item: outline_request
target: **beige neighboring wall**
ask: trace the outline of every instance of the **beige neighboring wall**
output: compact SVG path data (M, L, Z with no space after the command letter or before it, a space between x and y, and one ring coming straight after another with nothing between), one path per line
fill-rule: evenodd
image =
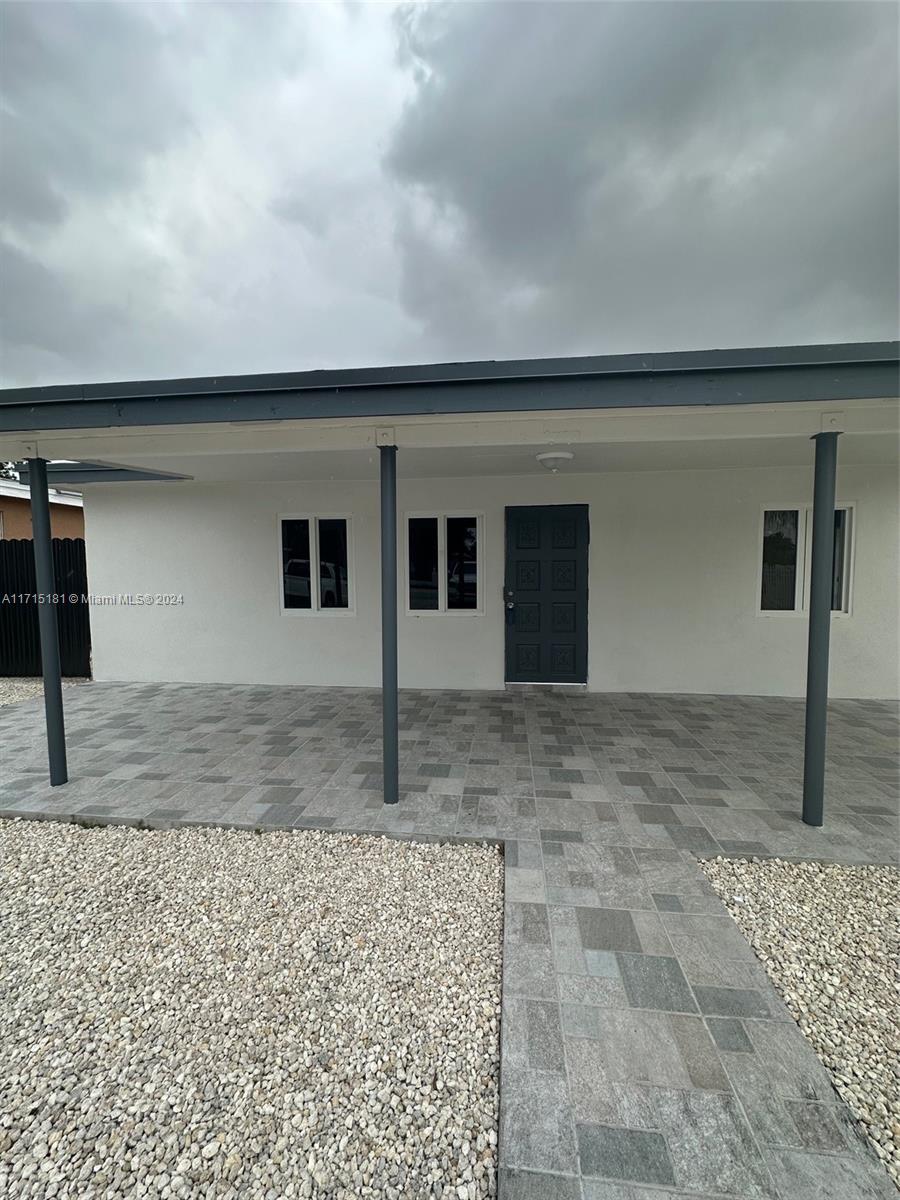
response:
M32 539L31 515L29 502L23 498L0 495L0 536L4 539ZM54 538L84 539L84 520L82 508L73 505L51 504L51 533Z

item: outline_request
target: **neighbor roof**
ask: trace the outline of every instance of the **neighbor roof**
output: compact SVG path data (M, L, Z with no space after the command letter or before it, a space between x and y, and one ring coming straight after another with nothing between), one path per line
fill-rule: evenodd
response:
M3 478L0 482L0 496L20 499L27 502L30 497L30 490L26 483ZM50 487L49 494L49 503L80 507L83 507L83 498L79 493L61 491Z
M748 404L889 397L900 393L900 342L880 342L524 360L459 363L24 388L0 389L0 432L316 418L376 418L428 414Z

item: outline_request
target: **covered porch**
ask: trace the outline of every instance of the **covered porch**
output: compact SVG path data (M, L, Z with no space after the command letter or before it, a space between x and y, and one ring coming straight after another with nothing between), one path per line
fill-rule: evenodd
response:
M384 806L381 692L376 689L93 683L66 689L69 783L60 789L47 782L45 729L39 700L0 709L0 815L165 828L205 823L257 830L314 827L425 837L504 840L512 866L521 843L524 861L550 865L553 893L590 903L593 882L572 883L558 872L564 843L634 850L793 857L846 862L880 862L897 855L898 706L890 702L839 700L830 703L826 792L828 821L822 830L801 822L804 705L801 700L760 697L605 694L520 689L503 693L401 690L399 706L399 803Z
M896 583L893 497L897 460L896 345L880 344L436 366L13 390L0 397L2 454L21 463L31 488L51 786L68 784L70 809L81 783L66 759L92 770L90 733L65 727L57 650L47 508L48 483L79 484L87 497L90 586L97 595L94 678L145 682L248 685L211 691L203 743L163 763L153 745L185 727L133 727L147 742L126 747L139 759L119 766L143 783L253 787L247 818L269 817L261 788L302 787L289 816L310 819L339 787L399 809L377 820L416 823L402 808L422 795L461 798L457 813L442 803L444 832L505 825L488 801L508 795L573 802L600 788L666 805L670 766L692 808L711 810L699 822L636 816L635 837L700 849L718 845L714 810L798 806L808 827L824 824L829 669L839 696L896 696ZM692 722L699 695L733 693L735 729L713 729L735 758L709 788L691 777L720 747L693 736L665 732L667 720ZM461 742L485 720L516 730L503 755L447 744L462 722ZM352 693L349 748L341 712L312 688L349 684L378 689ZM571 696L486 696L508 684L573 684ZM595 762L597 730L627 731L611 762ZM774 719L744 694L801 697ZM269 742L251 740L253 697L260 697ZM621 693L663 693L632 719ZM740 763L748 742L728 747L748 720L760 754ZM724 839L768 846L760 828L745 819L746 833ZM305 769L302 777L278 773L276 758ZM137 619L132 594L156 596ZM117 713L117 745L128 740L128 723ZM659 761L668 742L688 757ZM249 686L306 684L303 692ZM856 538L857 515L865 507L865 537Z

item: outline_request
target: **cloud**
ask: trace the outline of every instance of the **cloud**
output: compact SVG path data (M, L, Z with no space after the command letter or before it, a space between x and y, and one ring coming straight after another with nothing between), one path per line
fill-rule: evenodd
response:
M179 101L176 66L168 52L164 24L156 19L154 8L86 2L75 4L9 4L4 8L0 124L4 167L0 195L0 215L14 223L57 223L63 220L71 200L79 196L99 197L135 182L146 156L162 153L184 127L187 116Z
M3 108L28 128L0 227L0 241L14 262L30 264L0 282L21 318L0 325L0 366L6 383L275 370L400 354L415 330L398 301L391 184L385 182L379 159L409 84L393 64L394 38L388 12L295 5L97 5L27 5L28 11L13 32L14 69L3 72ZM51 279L57 294L51 309L38 302Z
M428 6L91 2L5 5L0 73L0 372L6 384L298 369L317 366L891 337L897 324L897 30L894 6L864 3L490 3Z
M407 306L423 315L435 346L463 338L472 354L612 351L895 336L897 322L897 28L893 6L873 4L626 3L622 4L455 5L407 11L398 23L406 60L416 65L417 93L397 128L387 160L391 172L418 195L398 233ZM465 332L459 323L464 296L469 298Z
M0 278L4 282L0 292L0 327L9 341L33 351L48 367L55 361L73 361L86 363L97 350L101 329L105 328L107 337L116 335L117 314L110 308L80 309L72 303L71 292L64 281L32 257L11 246L0 243Z

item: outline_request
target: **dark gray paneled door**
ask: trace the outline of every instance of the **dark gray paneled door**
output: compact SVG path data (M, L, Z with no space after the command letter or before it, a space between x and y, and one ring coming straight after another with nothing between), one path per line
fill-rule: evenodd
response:
M506 682L585 683L587 679L588 565L589 529L587 505L551 505L506 508L506 565L504 599L506 610Z

